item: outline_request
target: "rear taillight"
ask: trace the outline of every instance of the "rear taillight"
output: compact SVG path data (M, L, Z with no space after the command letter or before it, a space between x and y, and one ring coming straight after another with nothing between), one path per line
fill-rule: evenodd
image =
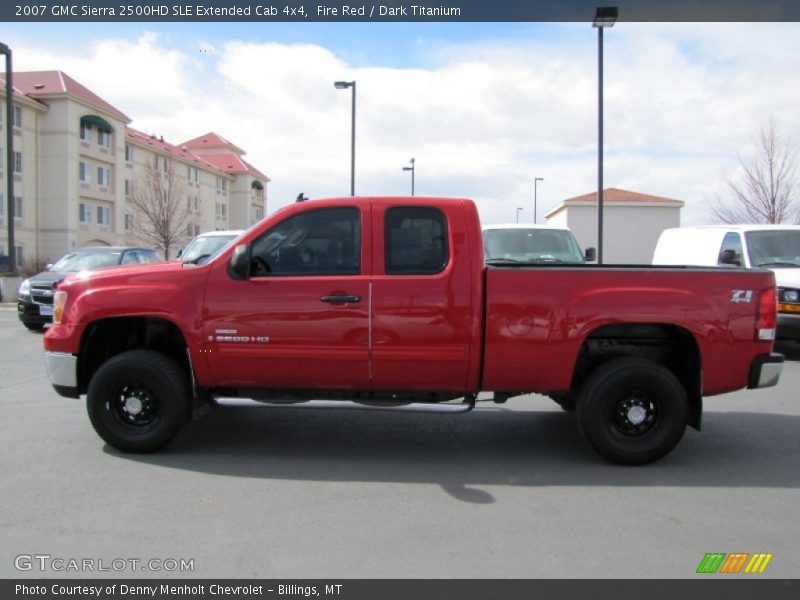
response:
M54 296L53 309L53 323L57 325L61 324L63 320L65 306L67 299L67 293L64 291L56 291Z
M758 310L755 331L757 341L771 341L775 340L777 320L777 300L776 289L773 287L762 291L759 297Z

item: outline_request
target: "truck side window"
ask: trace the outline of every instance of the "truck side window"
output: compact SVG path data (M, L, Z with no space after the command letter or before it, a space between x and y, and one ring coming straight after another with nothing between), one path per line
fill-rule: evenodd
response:
M316 209L287 218L254 241L251 248L251 260L250 271L252 276L282 275L339 275L360 274L361 268L360 210L354 207Z
M448 251L446 218L440 210L432 207L395 207L388 210L385 217L385 237L386 273L390 275L433 274L441 272L448 263Z
M725 236L723 240L718 259L718 266L744 266L743 259L743 247L739 233L733 232L728 232Z

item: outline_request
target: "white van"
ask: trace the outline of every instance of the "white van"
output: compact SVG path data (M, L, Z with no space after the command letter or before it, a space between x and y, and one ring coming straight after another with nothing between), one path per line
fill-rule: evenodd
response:
M499 224L483 226L484 255L487 262L579 263L597 260L595 248L588 248L585 256L569 228L534 224Z
M654 265L687 265L756 268L768 268L774 271L778 290L778 321L777 338L782 339L792 339L800 342L800 226L784 225L726 225L667 229L661 233L652 261Z

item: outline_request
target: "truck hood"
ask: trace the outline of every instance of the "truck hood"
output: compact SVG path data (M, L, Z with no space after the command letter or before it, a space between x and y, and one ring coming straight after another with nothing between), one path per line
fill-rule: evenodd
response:
M776 283L778 287L796 288L800 288L800 268L786 267L788 268L772 268L771 270L775 273Z
M196 266L185 266L179 262L164 262L162 263L152 263L118 266L82 271L68 274L64 280L65 284L84 282L91 284L101 283L106 284L112 284L116 282L134 281L145 278L153 278L162 279L170 277L179 277L178 273L190 269L195 270Z

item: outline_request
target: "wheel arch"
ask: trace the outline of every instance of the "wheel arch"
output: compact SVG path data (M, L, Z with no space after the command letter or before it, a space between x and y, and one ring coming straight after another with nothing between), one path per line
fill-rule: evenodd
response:
M685 388L689 405L689 414L688 425L699 430L701 426L702 410L702 356L696 339L690 331L680 326L666 323L615 323L602 325L591 331L583 340L575 364L571 386L573 393L577 393L592 371L612 359L625 356L647 358L664 366L673 373Z
M195 380L186 340L178 325L166 318L145 316L126 316L101 319L93 322L86 327L81 338L78 368L78 384L80 393L86 393L91 379L103 363L117 355L130 350L153 350L170 357L181 368L190 383Z

